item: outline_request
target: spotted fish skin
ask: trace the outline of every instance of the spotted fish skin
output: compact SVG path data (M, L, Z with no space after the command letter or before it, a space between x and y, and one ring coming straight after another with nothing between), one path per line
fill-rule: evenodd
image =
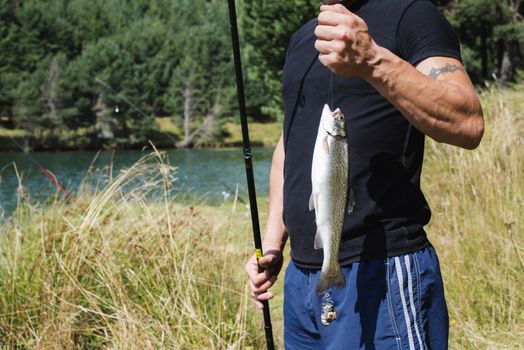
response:
M314 149L311 174L312 186L312 192L309 204L309 210L315 210L315 220L317 228L315 239L315 249L323 249L324 256L321 274L316 291L319 295L331 288L340 288L345 287L345 279L340 267L338 256L342 231L348 199L348 182L349 172L348 149L346 126L344 116L340 110L331 111L328 105L324 105ZM347 209L352 210L352 202Z

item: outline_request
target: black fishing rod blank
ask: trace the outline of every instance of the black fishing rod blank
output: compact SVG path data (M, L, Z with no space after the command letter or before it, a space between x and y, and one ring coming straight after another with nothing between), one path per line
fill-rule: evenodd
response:
M245 100L243 78L241 63L235 3L234 0L228 0L229 6L229 12L234 61L235 65L237 88L238 100L242 132L243 146L243 153L244 157L247 181L251 215L254 240L257 260L263 256L257 203L252 161L252 154L249 137L246 109ZM264 324L266 342L268 350L274 350L272 328L268 301L262 301L263 306ZM259 265L259 271L262 272L262 269Z

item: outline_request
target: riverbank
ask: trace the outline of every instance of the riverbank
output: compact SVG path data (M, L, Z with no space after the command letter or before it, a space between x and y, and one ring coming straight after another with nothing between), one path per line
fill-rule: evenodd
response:
M16 130L0 128L0 152L20 151L21 149L29 149L33 151L61 151L84 150L97 150L92 147L88 136L81 130L74 134L69 135L44 137L36 147L30 147L31 142L28 133L23 130L15 129ZM146 136L157 148L164 149L170 149L175 148L175 143L182 138L182 132L178 126L168 117L159 117L155 119L156 124L155 129ZM249 122L250 140L253 146L262 147L274 147L278 141L281 131L281 123L275 122L259 123L261 122ZM229 122L224 124L223 129L223 135L221 139L214 142L210 142L199 146L201 148L221 148L240 147L242 144L242 137L240 123ZM140 149L150 144L137 143L119 147L119 149ZM62 141L66 139L69 141Z

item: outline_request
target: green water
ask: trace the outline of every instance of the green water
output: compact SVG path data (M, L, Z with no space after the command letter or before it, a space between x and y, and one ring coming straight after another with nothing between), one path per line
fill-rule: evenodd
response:
M131 165L147 153L139 151L108 151L100 153L94 162L96 152L82 151L74 152L44 152L27 155L22 153L0 153L0 218L8 216L16 206L17 196L18 180L12 164L15 163L23 185L28 191L31 201L38 203L45 203L46 199L57 194L57 187L39 170L38 163L49 170L56 176L60 183L74 195L81 181L87 177L89 167L93 162L94 172L89 176L103 182L107 180L111 164L113 173ZM247 190L242 150L177 150L167 151L170 164L178 168L174 185L175 200L178 198L215 203L232 199L238 185L240 197L247 201ZM273 149L256 148L253 160L257 194L263 195L268 193L268 175Z

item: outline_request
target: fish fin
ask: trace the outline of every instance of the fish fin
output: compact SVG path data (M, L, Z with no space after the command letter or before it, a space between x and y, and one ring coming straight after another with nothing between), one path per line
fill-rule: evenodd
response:
M320 233L317 229L314 242L314 249L322 249L323 247L322 239L321 238Z
M326 153L329 153L329 147L328 140L328 136L326 135L323 140L323 148Z
M317 294L321 294L325 292L330 288L344 288L346 285L346 281L340 267L338 266L337 270L331 273L321 272L320 278L318 282L316 290Z
M347 210L348 214L351 214L353 211L355 204L354 196L354 192L352 188L351 188L349 192L347 203Z
M315 209L314 200L314 195L312 191L309 201L309 210L311 211Z

